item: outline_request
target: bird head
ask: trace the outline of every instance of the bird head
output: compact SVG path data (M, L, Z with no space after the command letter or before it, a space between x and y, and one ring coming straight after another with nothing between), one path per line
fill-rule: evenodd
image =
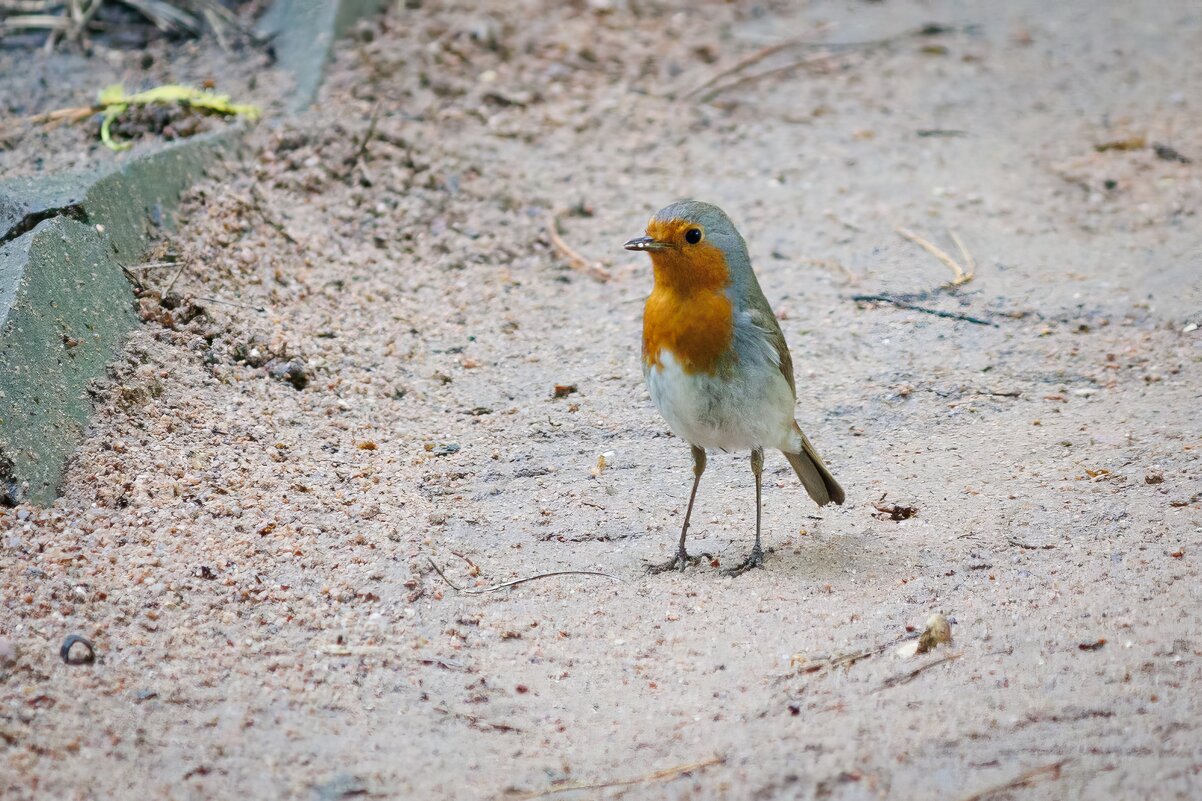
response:
M651 258L657 286L683 291L698 290L717 291L738 283L751 271L745 242L727 215L719 207L698 201L684 200L672 204L658 211L648 223L645 236L629 240L624 245L626 250L647 252Z

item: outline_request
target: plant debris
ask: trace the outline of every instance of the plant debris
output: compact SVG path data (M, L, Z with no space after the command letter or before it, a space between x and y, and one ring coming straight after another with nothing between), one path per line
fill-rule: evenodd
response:
M901 658L908 658L915 655L927 653L942 644L948 644L952 642L951 624L945 616L939 613L934 613L927 619L924 629L916 640L911 640L896 650L896 655Z
M1153 149L1156 156L1162 160L1187 164L1191 164L1192 160L1183 155L1173 147L1162 144L1154 144Z
M876 691L877 692L904 684L908 683L916 678L924 672L934 667L960 658L962 654L951 654L934 660L905 673L887 678L883 683Z
M875 511L872 516L880 520L904 521L917 515L918 511L917 507L911 506L904 506L896 504L883 504L887 493L882 495L874 505Z
M228 95L219 94L209 90L192 88L179 85L165 85L127 96L121 85L112 85L101 91L98 100L99 109L103 114L100 132L101 139L111 150L124 150L131 146L129 142L119 143L112 139L110 130L113 123L132 106L148 106L154 104L178 105L222 116L243 117L251 121L259 119L261 112L257 106L232 103Z
M182 108L200 113L226 117L241 117L250 121L259 120L261 110L255 105L232 103L229 96L208 90L170 84L127 95L122 85L112 85L100 91L96 105L60 109L31 117L30 122L52 124L81 121L97 113L101 113L100 139L110 149L116 151L128 149L133 143L116 141L112 134L113 125L132 108L147 109L153 106L165 109ZM150 118L149 130L158 133L164 132L174 118L166 114Z
M1071 762L1071 759L1064 759L1053 763L1027 770L1014 779L1004 783L973 794L962 799L962 801L986 801L1003 796L1010 797L1009 791L1031 786L1039 779L1046 778L1054 780L1060 778L1063 766Z
M1101 143L1094 146L1095 151L1100 153L1110 151L1125 152L1138 150L1142 150L1148 145L1145 136L1136 135L1125 138Z
M917 642L916 653L921 654L926 653L941 644L947 644L952 642L951 625L945 616L939 613L935 613L928 618L924 629Z
M973 280L975 273L975 261L958 235L952 230L948 228L948 234L959 250L964 262L963 266L941 249L928 240L902 227L895 227L894 231L904 238L917 244L947 266L953 271L953 278L948 287L958 287Z
M453 589L461 593L470 595L490 593L513 587L532 581L544 578L567 575L575 575L598 576L617 582L621 581L616 577L610 574L598 571L582 571L576 570L556 571L534 575L512 581L499 584L490 587L477 589L460 587L452 582L432 559L428 557L428 562L438 575Z
M572 782L564 783L546 790L519 795L515 797L519 801L526 801L558 794L582 790L597 790L615 787L622 787L659 781L669 781L725 762L725 756L715 756L706 760L668 768L630 779L615 780L595 782Z

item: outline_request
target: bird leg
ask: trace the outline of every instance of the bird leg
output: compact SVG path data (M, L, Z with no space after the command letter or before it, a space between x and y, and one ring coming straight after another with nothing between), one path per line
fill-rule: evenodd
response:
M682 527L677 554L665 563L647 566L647 573L656 574L672 570L678 570L683 571L688 565L696 563L697 557L690 557L685 548L686 537L690 519L700 480L706 466L706 453L704 449L693 445L692 449L694 480Z
M755 479L756 501L756 524L755 541L752 551L743 562L725 571L724 574L732 577L740 575L753 568L762 567L763 561L763 552L761 544L761 480L764 458L763 448L754 448L751 454L751 467Z

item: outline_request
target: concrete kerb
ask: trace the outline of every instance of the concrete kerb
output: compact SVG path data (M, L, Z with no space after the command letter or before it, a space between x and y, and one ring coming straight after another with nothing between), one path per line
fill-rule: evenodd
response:
M169 225L181 193L240 140L244 128L233 128L130 154L126 163L90 173L0 182L0 504L32 503L47 505L57 496L65 464L84 434L93 406L88 386L119 353L136 322L132 290L121 269L138 262L159 225ZM388 0L276 0L263 18L262 29L271 35L280 65L295 75L292 110L305 109L316 96L335 41L355 20L384 8Z
M88 384L104 374L105 366L118 355L126 337L136 323L132 290L121 269L138 261L158 226L168 224L183 190L216 163L239 140L239 128L181 141L150 151L121 166L85 175L57 176L48 182L11 181L0 185L0 210L7 227L0 235L0 409L0 503L49 503L56 496L65 462L82 436L92 407Z
M380 11L387 6L389 0L275 0L262 17L258 31L272 40L279 64L295 76L295 85L291 107L293 111L303 110L313 102L321 85L325 68L331 56L334 42L358 19Z

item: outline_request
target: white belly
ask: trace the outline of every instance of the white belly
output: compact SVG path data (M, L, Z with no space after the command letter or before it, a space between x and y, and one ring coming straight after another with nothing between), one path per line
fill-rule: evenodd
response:
M734 372L733 380L704 374L687 375L669 351L663 350L659 355L660 366L647 369L646 378L651 398L674 433L694 446L731 451L770 448L793 452L801 451L800 438L794 428L794 397L778 366L741 364Z

